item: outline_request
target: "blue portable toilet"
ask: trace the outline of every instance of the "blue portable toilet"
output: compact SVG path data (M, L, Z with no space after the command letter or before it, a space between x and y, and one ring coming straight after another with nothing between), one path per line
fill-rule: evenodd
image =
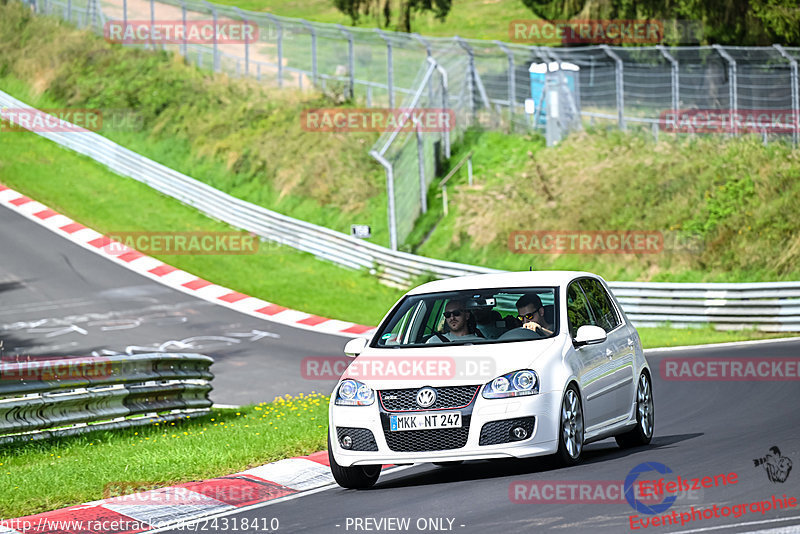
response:
M577 65L567 62L558 62L554 61L547 63L532 63L529 68L531 88L531 97L535 103L535 113L538 118L537 125L546 125L547 115L545 92L548 78L552 79L551 83L559 83L562 74L568 89L575 99L576 107L580 108L579 90L578 77L580 69Z

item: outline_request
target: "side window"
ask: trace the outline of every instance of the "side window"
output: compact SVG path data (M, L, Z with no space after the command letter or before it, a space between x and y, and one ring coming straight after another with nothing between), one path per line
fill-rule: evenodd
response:
M588 299L598 326L602 327L607 333L617 327L621 322L606 290L598 280L592 279L584 279L579 282Z
M427 319L427 322L423 333L423 337L426 337L436 332L441 330L444 322L443 313L446 301L442 299L433 302L431 308L431 312Z
M585 325L593 325L586 298L577 281L570 283L567 292L567 311L570 334L573 338L576 336L578 328Z

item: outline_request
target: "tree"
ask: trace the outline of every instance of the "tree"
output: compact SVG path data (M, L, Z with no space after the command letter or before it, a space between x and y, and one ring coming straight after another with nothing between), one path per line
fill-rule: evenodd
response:
M768 45L774 43L797 46L800 42L800 7L797 0L732 0L718 1L696 0L521 0L536 15L546 20L567 19L659 19L667 21L697 21L702 28L701 40L706 43L715 43L737 45Z
M428 11L433 13L436 19L443 21L451 9L452 0L395 0L394 2L400 15L397 26L400 31L411 32L412 21L414 13ZM353 24L357 24L362 15L374 14L380 25L379 13L383 16L383 26L388 27L392 22L392 0L342 0L333 0L334 6L340 11L350 17Z

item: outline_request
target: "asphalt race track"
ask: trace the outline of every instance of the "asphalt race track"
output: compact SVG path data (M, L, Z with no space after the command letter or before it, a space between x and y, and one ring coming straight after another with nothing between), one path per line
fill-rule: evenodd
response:
M485 461L444 468L426 464L388 470L372 490L356 491L330 486L170 529L174 532L428 532L490 533L499 532L632 532L631 515L640 521L649 515L635 511L623 498L609 503L577 503L561 497L551 502L514 502L516 483L535 480L541 489L550 481L611 481L621 486L631 470L646 461L664 464L673 472L665 477L699 478L736 472L736 484L690 492L681 496L664 514L714 506L731 506L783 497L800 497L800 388L797 381L665 381L659 371L662 359L680 357L798 357L800 340L776 343L655 353L648 356L653 373L656 418L655 437L649 447L623 451L611 439L587 446L582 464L571 468L555 468L548 459ZM9 210L0 209L0 337L4 340L3 355L77 355L161 351L206 353L215 357L214 402L236 404L272 399L277 395L313 391L329 392L334 382L304 380L299 361L308 356L339 356L346 339L287 327L241 314L165 287L93 254ZM779 510L749 511L740 517L711 518L665 527L636 525L639 532L790 532L800 525L800 507ZM774 445L796 465L784 482L771 482L764 467L754 465L754 459L764 457ZM640 478L650 480L660 477L653 472ZM278 530L269 530L273 518L277 519Z
M279 532L345 533L350 532L385 532L528 533L607 532L750 532L794 525L793 529L773 532L800 532L800 506L786 510L747 513L739 518L712 518L675 526L630 529L630 516L648 517L635 511L627 502L588 504L565 502L513 503L508 488L521 481L618 481L621 485L631 469L644 462L659 462L674 471L666 480L706 477L736 472L738 483L724 487L701 489L680 497L665 514L718 505L722 507L772 499L772 495L800 498L800 462L800 388L797 381L768 382L664 381L658 372L661 359L676 357L796 357L800 348L800 340L755 346L660 353L647 357L654 372L655 436L649 447L622 451L612 439L587 446L583 463L571 468L554 468L547 459L536 459L470 462L446 469L425 463L382 476L371 490L346 490L336 487L217 518L204 520L170 532L233 531L233 525L268 525L274 517L280 524ZM796 465L784 483L770 482L763 466L757 468L752 460L765 456L774 445ZM641 474L641 480L654 480L663 475ZM408 528L399 527L402 520L409 520Z
M314 356L340 356L347 338L300 330L249 316L174 290L120 266L65 239L8 209L0 209L0 335L3 356L86 356L96 354L160 352L198 352L215 357L212 401L224 404L241 404L273 400L276 395L316 392L328 394L335 384L335 380L306 380L300 370L303 358Z

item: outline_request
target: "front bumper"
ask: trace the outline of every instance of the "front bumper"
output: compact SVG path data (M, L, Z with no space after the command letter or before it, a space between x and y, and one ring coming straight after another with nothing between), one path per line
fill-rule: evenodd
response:
M401 464L499 458L519 458L551 454L557 451L561 392L555 391L530 396L505 399L485 399L479 393L469 406L461 409L463 424L469 428L461 431L466 433L466 440L456 432L441 440L422 439L421 433L434 431L426 430L412 430L392 433L388 428L388 414L402 412L389 412L382 410L379 400L370 406L336 406L332 402L329 413L331 447L336 462L343 467L379 464ZM523 440L481 445L481 432L488 423L509 420L529 420L534 417L532 434ZM375 445L363 437L369 434L359 430L359 446L370 450L347 450L340 445L337 429L361 429L370 431ZM412 448L428 448L437 444L456 448L402 451L405 440L414 441ZM508 425L495 424L493 429L503 432ZM392 447L387 440L387 435L391 435ZM484 442L488 441L484 432Z

